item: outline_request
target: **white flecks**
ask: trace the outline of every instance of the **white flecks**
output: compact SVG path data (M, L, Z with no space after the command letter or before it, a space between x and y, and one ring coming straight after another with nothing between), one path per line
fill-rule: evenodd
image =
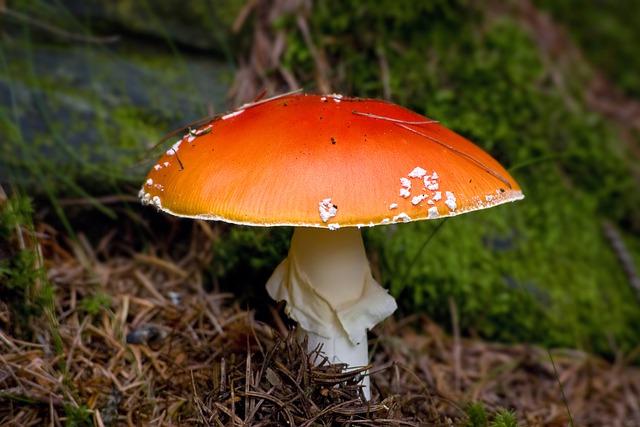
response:
M434 202L435 201L438 201L442 199L442 195L441 191L436 191L433 197Z
M158 164L157 163L154 167L154 171L155 169L156 171L162 168L162 166Z
M433 205L436 203L432 200L428 200L427 202L429 205Z
M237 116L241 114L245 111L244 109L240 109L240 110L235 111L222 116L221 119L222 120L226 120L233 117Z
M329 95L333 100L334 102L339 103L343 97L343 95L333 93L335 94Z
M327 222L330 218L336 216L337 212L337 207L331 203L331 198L327 198L319 202L319 213L321 218L323 222Z
M434 171L432 175L428 175L424 177L424 182L425 188L429 190L434 191L439 189L439 183L437 182L439 178L436 172Z
M168 162L164 162L164 166L167 167L171 164Z
M336 223L330 223L332 224L328 224L328 229L331 230L336 230L340 228L340 225Z
M381 222L381 224L388 224L390 223L390 219L388 218L384 218Z
M161 200L159 196L154 196L151 201L151 203L159 209L163 208L162 207L162 205Z
M419 195L414 197L413 197L411 202L413 205L417 205L423 200L428 198L428 196L426 195Z
M178 147L179 147L182 141L183 140L179 140L165 153L168 155L174 155L178 151ZM165 165L166 167L166 164Z
M411 218L405 213L403 212L398 215L394 216L392 220L394 223L399 221L406 222L410 222L411 220Z
M141 200L141 204L146 205L153 205L157 207L158 209L162 209L162 207L161 200L159 196L155 196L152 198L150 193L144 191L144 188L139 191L138 196Z
M453 193L449 191L446 191L446 199L445 204L448 206L451 211L455 211L456 207L457 207L456 200L456 199Z
M142 205L146 205L150 204L151 197L150 194L145 192L144 189L141 189L138 195L138 196L141 200Z
M490 195L486 195L485 198L485 199L487 202L491 202L493 200L494 196Z
M400 178L401 184L404 188L405 187L410 190L411 188L411 182L409 179L402 177L404 178Z
M407 175L411 178L421 178L426 175L426 170L423 169L419 167L417 167Z
M195 140L196 136L193 134L188 134L187 142L190 143L194 140Z
M150 186L151 185L153 184L153 179L149 178L146 182L146 184Z
M437 207L432 207L428 209L428 219L434 219L438 218L439 215Z
M399 192L400 197L408 198L410 196L411 182L409 179L402 177L400 179L402 187Z
M389 205L389 208L390 210L395 209L399 206L398 205L397 203L393 203Z
M327 100L327 98L323 96L324 97L322 97L319 99L323 102L326 102Z

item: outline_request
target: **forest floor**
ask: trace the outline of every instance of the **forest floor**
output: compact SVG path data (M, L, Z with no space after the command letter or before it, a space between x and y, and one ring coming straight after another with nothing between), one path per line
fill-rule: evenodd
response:
M0 302L0 426L84 425L110 426L121 425L297 425L398 425L487 425L468 409L473 403L485 406L489 421L503 408L514 412L521 425L640 427L640 368L630 363L638 354L626 354L611 362L578 350L540 348L524 344L507 345L460 337L456 330L450 335L424 315L392 318L370 333L372 400L362 401L357 381L361 374L323 363L318 353L310 356L293 340L280 311L273 305L266 307L267 316L258 321L254 311L241 307L232 294L203 290L203 270L211 256L210 246L220 237L218 226L203 222L170 222L169 235L186 235L183 248L168 255L171 237L137 249L127 243L138 219L108 232L95 242L80 232L75 240L45 223L36 224L34 229L18 228L11 243L14 248L33 249L40 254L35 267L47 272L35 291L54 288L54 297L39 316L34 316L20 330L16 305Z
M503 408L513 412L522 426L589 426L640 427L640 347L607 360L577 349L547 349L525 344L507 345L461 336L455 327L448 332L424 314L396 315L370 332L372 400L362 401L357 382L363 372L344 372L343 367L326 365L319 354L308 355L292 338L287 320L275 303L265 300L259 308L237 300L237 295L217 289L206 289L206 268L212 257L211 246L221 238L225 225L169 219L157 229L129 208L139 201L131 196L108 196L93 200L58 200L70 220L86 224L70 233L54 218L52 206L40 207L34 223L18 225L8 238L0 235L0 290L8 292L0 296L0 426L121 426L231 425L474 426L485 425L477 404L487 409L490 423ZM557 90L569 94L570 68L580 62L581 52L558 26L537 11L532 2L509 3L520 23L532 34ZM595 72L584 91L587 108L616 124L633 157L640 158L636 135L640 126L640 101L621 93L604 74ZM236 84L252 95L263 88L261 68ZM90 205L95 202L108 205L122 216L109 225L98 224L102 218ZM5 263L15 258L36 275L13 278ZM255 49L274 44L256 30ZM0 187L0 211L11 209ZM499 2L489 2L497 15L505 13ZM239 289L264 283L237 283ZM313 61L322 65L323 54ZM37 256L20 258L26 252ZM1 281L9 276L9 287ZM575 102L568 94L566 104Z

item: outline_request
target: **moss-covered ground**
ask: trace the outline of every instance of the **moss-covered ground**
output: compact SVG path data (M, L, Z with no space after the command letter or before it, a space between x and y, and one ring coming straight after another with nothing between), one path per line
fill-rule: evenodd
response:
M638 31L630 29L620 6L596 24L602 10L583 11L591 24L577 25L581 15L573 8L549 5L560 21L541 29L538 21L553 22L532 4L500 2L481 4L463 1L417 2L408 8L404 2L384 1L375 4L355 2L319 3L309 23L330 70L325 77L336 91L371 97L387 97L442 123L482 146L508 167L523 188L527 198L522 203L448 220L442 227L429 222L371 230L367 235L370 246L379 255L380 273L407 312L426 311L445 324L450 315L447 300L453 298L461 313L461 325L465 331L492 339L535 342L550 346L577 346L603 355L634 348L640 341L640 309L637 294L614 246L604 233L604 223L616 224L631 251L638 247L638 215L640 199L637 173L637 128L622 129L586 104L593 75L602 67L612 70L613 86L632 92L634 73L627 80L613 73L627 65L624 56ZM314 62L301 37L293 32L290 51L285 59L292 70L307 70L312 77ZM598 62L604 53L603 45L594 46L594 57L579 54L580 50L590 51L588 35L593 27L621 40L609 52L611 63ZM550 40L566 45L546 46L539 40L543 29ZM562 19L577 33L576 40L566 37ZM562 49L570 60L564 62Z

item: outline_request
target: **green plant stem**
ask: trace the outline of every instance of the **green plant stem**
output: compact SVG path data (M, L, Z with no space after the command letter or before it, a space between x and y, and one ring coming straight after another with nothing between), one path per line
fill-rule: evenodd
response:
M569 418L569 422L571 427L574 427L574 424L570 409L569 410L568 402L565 395L559 376L554 360L551 354L550 350L547 349L547 351L553 367L555 376L557 380L560 387L560 390L563 401L563 403L567 411Z

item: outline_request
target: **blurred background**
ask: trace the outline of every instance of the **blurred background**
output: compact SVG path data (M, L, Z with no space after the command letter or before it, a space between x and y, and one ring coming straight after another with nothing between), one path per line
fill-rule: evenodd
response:
M424 312L448 329L455 319L464 335L495 341L533 343L548 347L575 347L610 358L637 353L640 342L640 132L640 15L635 1L465 0L358 1L262 0L89 0L0 0L0 182L9 196L23 201L18 207L72 241L81 237L94 247L111 232L124 248L158 244L145 233L145 221L154 221L161 251L174 252L183 239L174 232L180 222L138 205L137 192L148 169L156 159L153 149L167 134L201 118L227 111L258 96L264 89L271 95L293 90L387 99L433 119L480 145L506 166L525 191L526 200L445 221L429 221L365 230L365 239L376 277L399 299L399 317ZM286 253L291 229L259 230L213 223L215 234L202 280L208 290L230 290L260 312L264 299L263 283ZM21 264L0 249L0 292L5 301L21 298L15 287Z

